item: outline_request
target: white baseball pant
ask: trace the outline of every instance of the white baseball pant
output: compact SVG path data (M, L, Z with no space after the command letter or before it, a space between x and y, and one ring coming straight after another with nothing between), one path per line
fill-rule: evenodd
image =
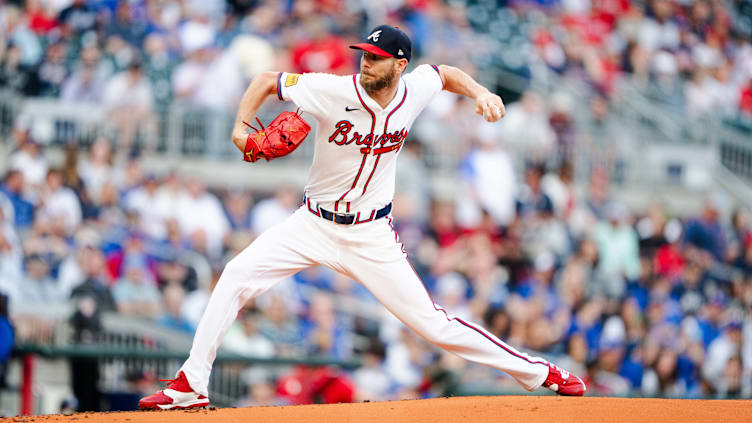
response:
M208 395L208 386L211 369L220 343L236 318L241 307L250 299L268 290L276 283L310 266L323 265L361 282L385 307L407 326L429 342L468 360L488 365L511 374L524 388L531 391L541 386L548 374L548 365L545 360L519 352L479 326L452 316L433 301L409 262L389 217L355 225L341 225L323 219L313 214L304 206L284 221L268 229L226 265L214 290L197 328L189 357L182 367L191 387L199 394Z

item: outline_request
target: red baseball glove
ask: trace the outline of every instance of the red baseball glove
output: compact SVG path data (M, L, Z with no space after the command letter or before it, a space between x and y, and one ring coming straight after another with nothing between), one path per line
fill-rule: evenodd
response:
M296 149L303 141L311 130L310 125L306 122L296 113L286 111L279 114L265 129L259 118L256 119L261 127L261 131L247 123L244 123L255 130L255 133L249 133L247 139L244 151L244 160L250 162L256 162L261 156L268 161L280 157L286 156Z

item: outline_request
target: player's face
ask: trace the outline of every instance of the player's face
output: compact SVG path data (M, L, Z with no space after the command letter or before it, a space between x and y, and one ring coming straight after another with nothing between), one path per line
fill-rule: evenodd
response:
M366 90L370 92L379 90L389 86L393 83L396 78L398 70L400 67L400 61L394 58L379 56L369 52L364 51L361 60L361 84Z

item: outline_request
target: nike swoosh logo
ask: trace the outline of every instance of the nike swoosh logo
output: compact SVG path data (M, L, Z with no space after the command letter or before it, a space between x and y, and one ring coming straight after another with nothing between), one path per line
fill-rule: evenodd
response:
M345 108L346 112L354 111L356 110L360 110L360 108L349 108L347 105Z

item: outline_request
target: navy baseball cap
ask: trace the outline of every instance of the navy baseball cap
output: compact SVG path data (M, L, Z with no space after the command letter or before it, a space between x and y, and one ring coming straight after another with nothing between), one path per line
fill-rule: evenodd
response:
M393 57L399 59L403 58L409 61L411 58L411 40L403 31L396 27L386 25L382 25L373 29L366 38L365 42L348 46L351 48L363 50L382 57Z

